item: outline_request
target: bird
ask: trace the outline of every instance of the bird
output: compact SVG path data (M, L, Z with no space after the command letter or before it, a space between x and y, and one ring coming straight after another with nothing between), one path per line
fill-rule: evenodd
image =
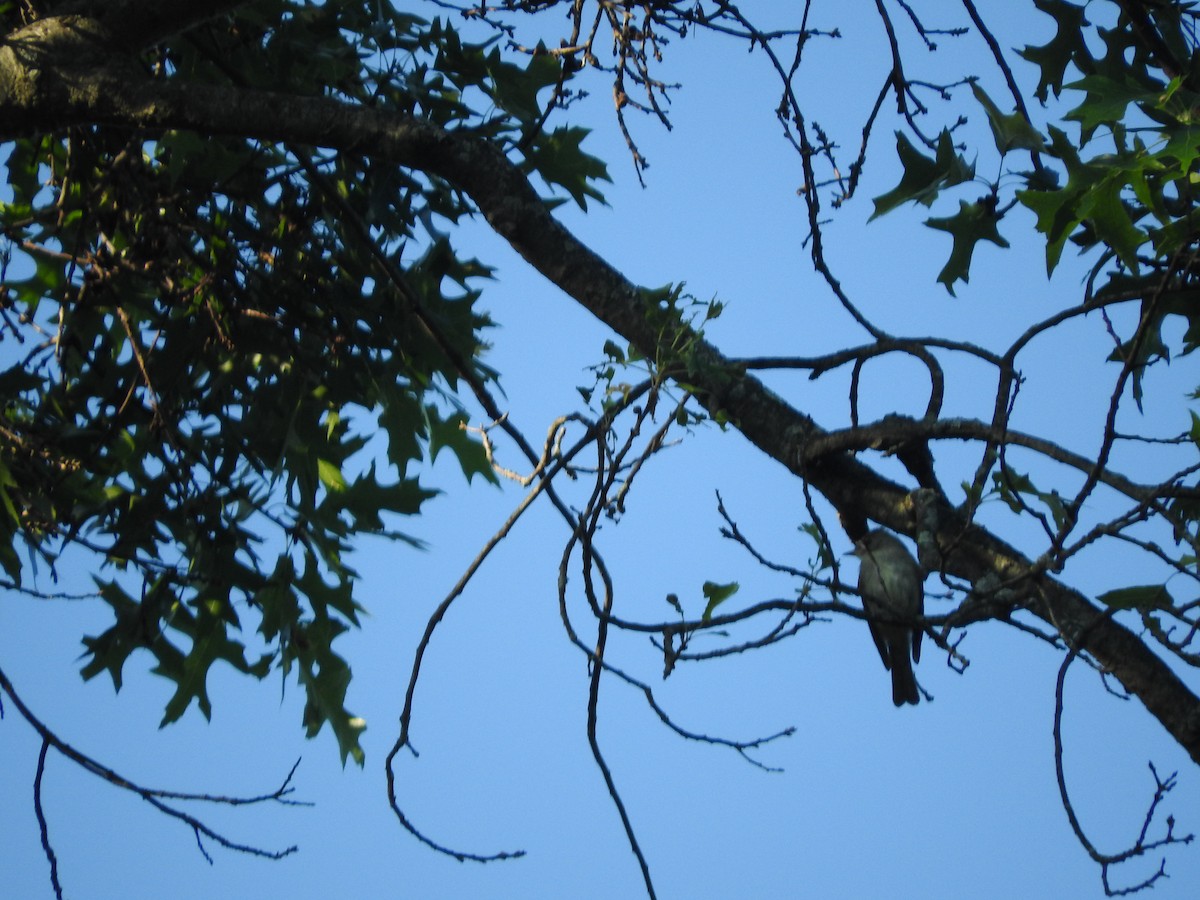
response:
M885 667L892 675L892 695L894 705L917 704L920 697L912 663L919 661L922 629L914 622L923 615L923 576L920 566L900 540L886 531L877 529L869 532L856 543L852 553L860 559L858 586L872 637Z

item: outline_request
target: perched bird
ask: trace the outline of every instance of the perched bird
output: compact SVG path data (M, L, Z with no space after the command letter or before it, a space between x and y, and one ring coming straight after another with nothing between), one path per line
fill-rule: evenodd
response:
M855 546L853 552L860 560L858 586L865 610L872 618L868 620L871 633L884 665L892 673L893 701L896 706L919 703L919 694L912 663L919 660L922 629L913 623L923 615L923 576L919 565L900 540L888 532L879 529L868 532Z

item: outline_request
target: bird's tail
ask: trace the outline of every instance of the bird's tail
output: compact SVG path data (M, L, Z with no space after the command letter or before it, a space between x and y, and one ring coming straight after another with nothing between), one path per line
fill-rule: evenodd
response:
M898 707L907 703L915 705L919 702L919 693L912 665L905 654L893 659L891 670L892 678L893 700L894 705Z

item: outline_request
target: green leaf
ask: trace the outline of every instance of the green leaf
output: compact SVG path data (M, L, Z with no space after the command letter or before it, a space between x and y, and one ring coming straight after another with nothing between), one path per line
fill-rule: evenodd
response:
M179 719L194 700L205 719L211 718L211 702L207 692L207 676L214 662L223 661L242 673L261 679L268 674L273 654L265 654L252 664L246 660L244 644L229 635L231 611L228 596L200 597L194 604L172 603L170 626L189 636L191 646L185 655L160 637L148 645L159 663L152 671L175 682L177 689L166 705L160 728ZM175 596L164 585L162 589L169 600ZM142 603L150 602L150 595Z
M16 584L21 584L21 566L19 558L11 546L13 538L20 527L20 516L12 498L12 492L19 487L4 459L0 456L0 522L0 562L9 578Z
M422 457L422 452L419 438L425 434L425 416L421 405L412 393L397 386L389 385L382 390L382 409L379 415L379 425L388 437L387 453L389 461L397 466L402 477L405 473L409 463Z
M1040 79L1034 95L1045 104L1051 89L1056 97L1060 95L1067 66L1074 61L1077 66L1086 64L1091 58L1084 40L1084 28L1087 24L1084 7L1061 0L1035 0L1036 8L1053 17L1057 26L1056 34L1050 42L1041 46L1027 46L1018 53L1024 58L1040 68Z
M736 582L725 584L718 584L707 580L702 587L703 595L708 601L702 616L702 621L706 622L710 621L715 610L718 606L735 594L741 586Z
M298 663L298 679L306 691L307 699L302 721L309 738L315 737L327 722L336 736L343 765L351 757L361 767L365 761L365 754L359 743L359 737L366 727L366 722L348 711L345 706L346 695L351 679L351 670L345 660L331 649L332 641L346 630L346 626L327 618L319 618L293 630L293 637L288 646L289 659Z
M905 172L896 188L874 199L875 209L870 219L874 219L909 201L931 206L942 189L972 180L975 174L974 166L966 162L963 157L955 152L949 130L943 130L939 137L936 155L932 160L918 151L903 132L897 132L897 152Z
M353 599L352 582L348 577L341 578L333 585L327 584L320 573L320 566L314 554L306 554L304 574L295 582L295 587L308 597L310 605L319 620L326 618L331 607L355 625L359 625L358 614L363 608Z
M1087 94L1082 102L1064 115L1065 119L1079 122L1086 137L1098 126L1121 122L1125 116L1129 103L1141 104L1146 103L1157 104L1164 91L1164 85L1149 86L1129 78L1119 80L1099 74L1092 74L1064 86L1070 89L1083 91Z
M207 675L213 662L225 655L239 652L241 646L227 640L221 630L212 627L210 622L185 656L177 653L158 653L159 663L152 671L176 682L176 690L167 703L160 724L160 728L179 719L194 700L205 719L211 719L211 702L207 694Z
M381 514L385 512L403 515L415 515L419 513L424 502L438 495L439 491L422 487L417 479L404 479L394 484L381 484L376 476L375 467L373 462L367 472L352 483L345 492L327 498L326 503L340 513L348 513L353 519L352 527L356 532L383 533L385 525ZM388 536L401 537L413 546L422 547L421 541L388 532Z
M493 50L488 59L488 68L493 80L491 91L498 104L523 124L533 124L541 119L542 111L537 99L539 92L555 84L559 79L562 69L561 65L555 57L543 52L535 52L524 69L510 63L501 62L499 50ZM545 50L540 44L539 50Z
M1042 136L1020 112L1004 115L986 93L977 83L972 82L972 90L976 99L984 108L987 115L997 149L1003 155L1014 149L1022 149L1039 152L1045 149L1045 143Z
M1158 302L1158 291L1153 289L1141 303L1144 322L1139 336L1127 341L1122 341L1107 357L1108 361L1132 367L1132 395L1138 410L1142 412L1144 377L1147 367L1157 360L1170 360L1170 351L1162 338L1163 321L1170 310Z
M1097 599L1109 607L1120 609L1134 609L1147 610L1172 608L1174 601L1164 584L1128 587L1109 591L1099 595Z
M929 219L924 223L932 228L949 232L953 238L952 251L937 280L945 285L949 293L954 296L954 283L961 279L964 283L969 281L969 270L975 246L981 240L987 240L1005 249L1010 245L1000 234L997 227L999 219L996 213L995 203L989 198L974 203L960 202L960 211L951 217Z
M587 210L587 197L604 204L604 197L592 184L598 181L610 181L605 163L581 150L581 144L589 131L578 127L560 127L549 133L541 134L527 151L523 169L535 172L551 185L558 185L564 188L581 209Z
M1061 496L1055 489L1048 492L1037 489L1029 477L1010 468L993 473L993 485L998 495L1009 507L1014 512L1020 515L1027 514L1030 504L1019 495L1027 495L1040 501L1050 512L1056 527L1061 528L1065 521L1066 508Z
M253 602L262 612L262 618L258 630L267 641L275 642L282 635L286 635L300 619L301 611L294 586L295 576L295 563L289 555L283 554L277 558L276 567L266 582L253 596Z
M625 363L625 353L615 342L610 339L605 341L602 352L609 358L618 363Z
M123 682L122 677L123 665L133 651L145 645L145 640L152 633L143 626L143 620L138 614L140 605L113 581L103 582L96 580L100 596L112 609L116 620L115 624L98 636L86 636L81 640L86 649L84 656L91 657L81 670L81 675L86 682L103 671L109 672L115 690L120 691Z
M820 571L827 570L832 567L834 560L834 554L829 546L821 529L814 523L806 523L798 527L801 531L809 536L816 546L818 567Z
M322 458L318 458L317 463L318 475L322 484L327 490L339 493L344 492L347 488L347 483L338 466L334 463Z
M1073 144L1064 132L1051 126L1051 154L1062 161L1068 172L1068 183L1059 190L1026 190L1017 192L1017 199L1037 214L1037 229L1047 237L1047 272L1052 273L1059 261L1065 243L1085 221L1095 234L1090 243L1100 240L1107 244L1131 270L1138 270L1137 249L1149 239L1146 233L1135 225L1129 208L1121 197L1131 178L1129 173L1138 171L1153 163L1140 156L1120 157L1102 157L1085 162L1081 160Z
M982 498L983 494L983 489L982 485L977 485L973 482L961 481L960 486L964 496L964 505L969 508L978 505Z
M1078 208L1078 213L1094 230L1097 237L1113 250L1124 264L1136 274L1140 267L1137 255L1138 248L1147 241L1148 235L1134 224L1130 209L1120 196L1127 183L1123 172L1113 171L1084 194Z
M486 480L493 483L498 481L481 443L470 436L466 429L467 417L461 413L443 420L435 407L430 406L426 408L431 459L435 459L442 449L449 449L457 458L464 474L470 482L477 473Z

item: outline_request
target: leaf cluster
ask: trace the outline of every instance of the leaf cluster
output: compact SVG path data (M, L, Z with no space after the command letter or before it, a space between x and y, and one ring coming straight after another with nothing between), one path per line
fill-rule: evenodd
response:
M1149 52L1124 15L1110 28L1094 28L1103 52L1094 54L1086 39L1089 29L1082 7L1064 0L1039 0L1036 7L1056 20L1056 35L1047 45L1026 47L1020 55L1038 67L1040 79L1035 95L1044 101L1065 91L1083 98L1064 115L1065 124L1077 124L1075 136L1051 124L1040 130L1022 111L1007 113L975 82L971 89L986 117L1002 164L1015 152L1029 153L1033 167L1005 173L1017 177L1011 199L1035 213L1037 230L1046 238L1046 270L1053 273L1069 240L1082 252L1096 251L1091 282L1095 301L1111 296L1139 296L1154 307L1154 336L1164 316L1181 314L1189 320L1183 351L1194 349L1199 330L1186 299L1191 296L1197 234L1195 208L1200 135L1196 110L1200 109L1200 72L1193 46L1191 14L1184 6L1164 3L1155 20L1167 47L1177 52L1174 61ZM903 132L897 135L897 153L905 171L897 186L875 200L875 217L911 201L931 206L948 188L979 181L975 166L956 150L948 128L936 140L934 157L922 153ZM968 282L973 249L981 239L1007 247L998 227L1013 204L1004 198L1004 182L985 182L986 194L974 201L960 201L957 213L927 220L929 226L952 234L953 252L938 278L952 294L956 281ZM1155 336L1129 350L1141 364L1167 352ZM1101 141L1109 146L1091 152Z
M462 432L457 390L494 377L481 360L488 319L476 306L488 266L458 254L440 228L473 212L450 186L370 155L182 132L86 126L33 135L8 145L4 164L9 194L0 206L0 335L0 564L11 587L84 558L113 617L111 628L84 638L84 678L107 672L118 689L130 654L145 650L175 687L162 721L175 721L193 702L208 716L207 674L218 660L259 679L276 669L296 676L307 697L303 724L311 736L329 723L345 758L363 761L358 736L365 724L346 707L351 671L333 645L362 612L347 556L352 535L372 533L419 544L394 528L395 516L414 516L435 492L420 484L420 466L444 448L456 455L466 474L493 478L480 445ZM539 93L559 77L558 63L540 56L523 68L500 60L494 47L466 44L453 29L369 2L314 5L277 0L251 5L145 54L139 62L157 79L324 96L478 133L517 153L523 140L525 166L584 205L605 170L580 150L580 131L540 132Z

